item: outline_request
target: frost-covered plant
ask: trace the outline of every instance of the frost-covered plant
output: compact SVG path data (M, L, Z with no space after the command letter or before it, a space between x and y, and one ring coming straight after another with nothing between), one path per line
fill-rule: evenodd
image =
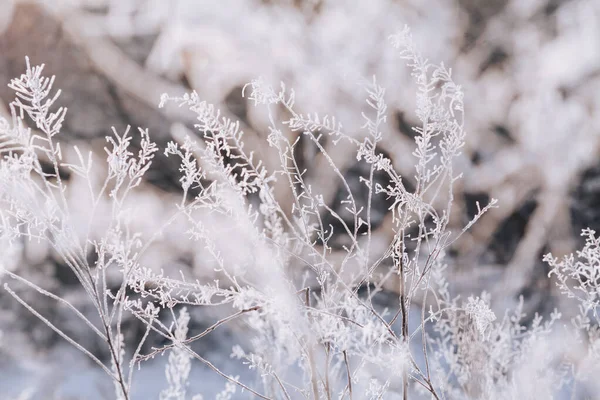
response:
M555 276L559 290L569 298L574 298L582 305L584 314L591 313L594 318L598 319L598 309L600 306L600 239L596 236L596 232L591 229L586 229L582 231L581 236L585 237L585 244L582 250L578 251L576 255L572 254L565 256L562 261L548 253L543 260L548 263L552 269L548 275Z
M3 270L7 276L70 309L106 346L110 361L108 365L47 319L23 299L10 283L3 284L6 291L59 335L88 356L114 381L117 399L129 399L134 357L142 346L127 361L121 327L124 312L129 301L126 295L128 276L137 266L137 250L140 245L138 235L127 230L127 211L123 206L123 201L132 190L140 184L143 175L149 167L157 149L149 139L147 131L140 130L142 148L136 156L128 150L131 139L127 131L121 135L114 131L114 137L108 137L108 172L98 192L94 190L90 174L92 169L92 154L85 158L76 147L79 164L69 164L63 161L62 151L56 138L67 111L64 107L52 112L52 107L60 94L51 92L54 79L42 76L43 65L32 67L27 59L27 71L19 78L13 79L8 86L16 92L16 98L10 105L12 122L2 120L0 124L0 190L2 237L47 241L76 277L97 312L97 320L92 321L66 299L59 297L7 268ZM65 167L89 182L89 200L92 206L91 220L100 202L108 198L111 205L110 221L105 232L95 232L99 240L91 240L89 232L81 238L73 223L68 205L68 186L61 177L61 171ZM120 275L118 290L108 289L115 274ZM94 250L96 262L90 262L87 257L90 249ZM147 308L148 318L153 318L155 309ZM29 120L34 128L25 127Z
M161 392L160 396L160 400L186 400L186 392L191 365L191 361L192 357L183 349L176 346L169 355L168 362L165 372L169 387ZM187 340L188 326L190 316L186 309L182 307L176 320L174 335L175 339L179 342Z
M545 324L538 315L527 329L522 325L523 313L521 307L498 322L486 293L463 302L452 294L445 275L444 252L496 202L492 200L458 233L448 230L455 183L462 176L453 168L464 144L462 89L452 81L450 68L429 63L415 48L407 28L390 39L406 61L418 86L416 109L420 124L415 130L415 170L411 188L379 147L387 123L385 91L374 78L364 85L367 98L362 129L347 130L337 118L295 108L294 93L282 84L277 90L264 79L254 80L243 89L249 99L266 110L270 125L265 143L278 153L279 165L269 167L244 147L244 135L239 125L194 93L179 97L162 96L161 106L174 102L196 114L198 134L167 145L163 155L179 159L182 193L175 215L165 220L164 227L176 221L205 251L207 264L213 265L219 278L213 281L191 280L146 268L142 257L161 232L147 238L131 230L126 199L140 184L158 150L146 131L140 129L140 151L133 155L129 130L107 137L107 172L98 192L92 184L92 154L85 158L76 147L77 163L66 163L56 138L67 110L51 111L59 93L51 94L53 80L42 77L42 67L27 66L27 72L9 85L18 95L10 105L12 121L0 123L0 189L2 237L47 241L73 272L99 315L93 321L69 302L6 268L6 276L71 309L107 347L109 366L29 305L10 284L5 284L6 291L70 343L95 361L113 379L117 399L130 399L133 365L170 350L166 373L168 388L159 395L165 399L185 399L191 360L196 359L229 381L217 398L230 399L238 389L259 398L405 398L418 389L431 398L513 398L525 392L515 389L522 376L512 372L524 366L529 356L542 353L557 312ZM251 333L248 341L233 348L232 356L257 372L257 382L251 385L220 370L191 346L223 325L242 318ZM89 182L90 225L101 202L109 202L110 220L104 232L82 232L74 227L67 200L68 186L61 178L62 167ZM338 209L312 187L310 177L296 156L301 142L309 144L324 156L345 192ZM369 166L361 181L367 197L361 201L323 144L327 142L348 144L354 149L357 160ZM201 332L189 335L187 310L175 317L176 306L230 307L231 313ZM387 241L374 233L372 203L376 195L389 198L394 237ZM126 343L122 328L127 314L145 323L146 331L139 343ZM379 310L374 299L384 288L393 288L399 296L397 310ZM532 366L532 374L538 382L561 382L551 369ZM167 343L142 355L142 346L151 332L164 338ZM332 251L334 234L344 236L342 257ZM231 243L224 245L215 238L227 234ZM386 183L374 180L375 172L386 175ZM280 201L283 188L292 202ZM409 323L416 312L418 324ZM174 319L166 323L165 313ZM35 129L25 127L31 120Z
M586 238L583 248L576 253L567 255L561 260L551 254L544 255L544 260L551 268L549 275L555 277L556 284L560 292L576 302L578 312L571 319L571 323L574 330L570 335L584 349L583 356L578 359L567 361L576 383L580 382L589 383L591 377L595 376L600 370L600 318L598 313L600 305L600 240L593 229L584 229L580 235Z
M400 392L407 398L409 383L414 381L438 399L445 391L436 385L428 360L428 344L436 345L426 331L428 297L435 291L437 309L452 302L441 270L444 251L461 233L447 231L454 183L461 176L454 172L454 162L464 144L462 94L445 65L433 66L416 51L407 29L391 39L409 65L419 86L417 109L422 125L416 129L416 188L410 191L389 160L377 147L383 135L386 118L385 90L374 80L366 85L368 111L364 111L364 135L347 134L341 123L332 116L298 112L294 107L294 92L283 85L277 91L263 79L254 80L243 90L254 105L266 107L271 124L266 142L279 153L280 167L270 171L250 153L245 151L241 127L195 93L178 98L162 97L161 106L170 101L195 111L202 140L186 139L183 145L169 144L164 154L181 158L183 199L180 204L189 222L191 237L202 242L214 259L225 282L207 283L180 281L140 268L130 285L168 308L176 304L197 305L220 305L228 302L238 311L227 318L248 314L246 321L256 334L248 350L237 347L233 354L260 373L263 390L259 397L292 397L299 394L314 398L363 397L370 393ZM298 143L304 138L330 161L329 165L346 191L343 217L314 190L296 158ZM361 204L323 145L324 141L348 142L356 147L356 159L369 164L369 174L360 178L368 193L365 206ZM377 239L372 234L371 201L376 194L391 198L395 236L390 243L376 243L387 247L383 257L374 258L372 248ZM197 217L205 210L222 216L225 225L235 226L236 241L246 256L235 259L219 249L206 225ZM392 315L377 311L372 298L392 279L398 287L399 307ZM331 258L330 239L336 233L348 238L344 259ZM274 183L281 179L285 181L293 198L289 210L277 201ZM421 304L421 327L409 327L409 314L414 302ZM419 366L410 342L417 332L424 344L420 356L426 363ZM390 181L386 186L374 181L374 172L383 171ZM305 376L300 383L291 380L298 365ZM389 373L375 391L371 379L380 379L385 370ZM341 227L342 232L335 232L332 223L325 224L327 215ZM479 325L490 322L489 315L476 315ZM480 211L466 229L493 205L494 201ZM283 121L274 118L282 108L288 116ZM439 197L449 199L439 213ZM198 194L187 199L193 187ZM358 294L364 286L368 294ZM400 388L391 384L402 380ZM452 303L456 313L462 309ZM400 332L394 327L400 321Z

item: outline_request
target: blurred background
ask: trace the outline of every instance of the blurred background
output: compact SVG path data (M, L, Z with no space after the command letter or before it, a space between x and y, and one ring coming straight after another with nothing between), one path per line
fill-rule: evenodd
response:
M25 71L25 55L33 65L44 63L46 75L56 75L55 86L63 90L59 102L69 109L60 139L65 150L72 145L95 151L101 161L106 138L112 126L121 133L127 126L146 128L162 148L170 140L181 141L186 134L193 134L194 115L182 108L157 108L162 93L177 95L194 90L204 99L219 106L226 115L241 120L247 145L269 165L278 161L266 142L268 119L241 94L245 84L260 76L276 86L281 81L296 91L296 111L335 115L349 134L360 136L366 95L360 83L373 77L387 90L388 124L380 150L389 155L398 171L410 181L414 164L415 86L409 72L388 42L388 36L408 25L419 48L431 61L452 67L454 81L464 87L467 143L457 168L465 173L457 188L451 226L458 230L491 198L498 198L500 206L489 213L448 253L453 291L458 294L490 292L499 311L522 295L527 313L547 313L561 303L541 256L551 251L558 256L574 251L581 243L581 228L600 228L600 0L330 0L0 0L0 114L5 115L14 95L6 84ZM111 398L111 388L90 364L4 292L0 296L0 399L94 399ZM19 248L0 247L6 266L82 306L88 308L69 269L43 244L26 242ZM159 154L135 200L134 226L145 234L154 232L178 196L178 165ZM212 269L203 259L202 252L175 230L167 232L148 258L148 267L169 270L184 269L189 276L209 279ZM306 145L301 155L319 191L334 202L338 190L318 153ZM227 361L237 333L227 331L213 341L203 342L204 354L231 374L245 374ZM40 307L46 317L83 339L86 327L78 326L66 312L24 290L22 296ZM139 399L150 398L164 385L162 360L156 359L138 375ZM330 150L349 181L357 183L362 172L354 154L341 145ZM209 398L222 388L222 383L206 386L213 374L194 366L195 388ZM383 200L375 203L378 234L392 238L387 203ZM198 310L193 312L192 329L207 327L215 317ZM75 195L70 197L75 214L84 216L89 209ZM131 336L142 334L141 328L131 320ZM72 177L73 193L82 184Z

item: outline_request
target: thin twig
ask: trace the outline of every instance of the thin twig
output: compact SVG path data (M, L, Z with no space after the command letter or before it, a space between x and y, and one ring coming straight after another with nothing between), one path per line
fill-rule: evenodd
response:
M45 324L79 350L81 351L89 357L95 362L114 380L118 380L118 377L113 374L99 359L78 343L67 335L53 324L47 319L34 309L28 304L19 296L5 283L4 288L7 292L27 309Z
M348 387L350 400L352 400L353 396L352 384L352 380L349 363L346 350L343 351L344 360L346 367L347 376L348 382Z

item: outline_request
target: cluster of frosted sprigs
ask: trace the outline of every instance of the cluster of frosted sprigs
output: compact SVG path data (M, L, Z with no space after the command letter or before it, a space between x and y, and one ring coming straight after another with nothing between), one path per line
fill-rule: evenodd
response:
M157 150L147 131L141 130L141 148L137 157L129 150L131 141L128 131L108 137L107 159L114 224L103 238L93 244L98 256L97 271L117 265L125 275L127 285L168 309L180 304L209 305L230 303L239 310L249 314L248 323L263 335L253 342L256 352L247 356L261 372L278 381L276 366L299 362L306 371L312 370L311 360L305 356L306 349L318 344L334 350L337 366L348 365L347 354L382 368L394 363L396 373L405 373L408 358L408 337L400 340L380 314L353 293L352 288L370 280L371 269L350 276L347 283L340 270L322 255L329 251L326 229L318 221L325 204L304 180L302 171L287 168L293 160L292 144L273 121L268 142L280 153L281 169L270 173L244 149L239 124L221 115L218 109L193 94L177 99L163 98L161 102L175 100L197 114L197 128L203 133L202 144L188 139L180 146L174 143L168 144L165 154L181 159L183 196L178 209L188 223L190 238L203 242L230 287L224 290L217 282L209 285L169 278L142 268L133 249L145 249L141 237L126 233L123 203L129 192L139 185ZM458 155L463 139L462 123L453 116L462 110L460 88L453 84L449 72L442 66L433 69L413 48L406 30L393 39L412 69L420 88L417 104L423 125L417 138L417 194L408 192L386 158L375 151L382 138L381 125L386 122L385 91L374 80L367 90L369 105L376 117L364 115L367 134L362 141L343 134L341 125L331 117L305 116L294 111L294 95L283 88L277 93L263 84L253 83L250 98L258 103L284 106L292 116L282 124L309 137L318 146L317 130L325 130L337 140L347 140L357 145L359 158L390 174L392 185L374 188L372 181L366 181L371 193L375 189L395 198L394 209L398 232L415 222L421 224L425 215L433 215L435 228L423 230L423 237L434 239L443 246L450 236L445 233L447 213L439 217L424 197L431 190L431 204L446 181L450 186L457 177L452 174L452 159ZM48 147L39 148L52 160L56 169L62 157L59 148L52 146L52 138L59 130L65 112L48 113L53 100L41 107L39 99L47 96L52 82L40 78L41 69L29 68L26 76L12 85L32 104L16 103L21 110L26 111L47 136ZM225 254L215 245L207 228L198 217L201 210L220 214L233 221L239 235L249 240L254 250L246 266L258 266L248 277L236 266L229 265ZM313 307L299 301L294 284L286 268L290 256L282 249L297 255L305 251L322 293ZM419 269L419 254L409 258L403 246L394 246L397 262L407 261L407 275L412 283L405 298L412 298L424 276L437 264L436 259ZM118 294L109 294L111 299L151 326L157 324L168 331L157 319L159 310L152 304L129 300L122 289ZM289 234L283 230L285 212L274 198L273 183L277 174L290 179L294 200L293 219L285 221ZM368 267L370 240L359 243L356 230L363 224L371 225L359 216L359 210L350 192L348 198L349 210L355 217L354 247L348 250L349 260L355 257ZM72 267L91 297L97 297L87 266L76 263ZM120 374L124 346L122 334L115 335L115 355L111 373ZM68 240L74 239L60 233L49 218L43 227L62 238L57 247L69 256ZM80 165L65 165L86 179L91 165L79 153ZM49 184L47 199L52 204L54 186L63 189L57 172ZM246 197L258 192L264 206L254 210ZM183 346L178 331L165 336ZM313 234L320 236L324 251L319 250ZM262 228L256 226L259 216L269 223ZM173 387L179 385L171 371L168 376ZM57 210L66 214L66 205L58 204ZM128 390L115 385L117 393ZM424 372L416 370L417 374L426 379ZM406 238L398 236L396 242L403 242ZM187 369L182 367L177 373L184 374ZM417 214L419 219L413 221L411 214ZM190 195L191 188L199 194ZM338 320L332 324L331 315ZM434 390L429 379L429 390Z
M283 86L278 93L262 80L252 81L249 98L259 105L284 107L290 116L286 121L271 121L268 143L278 151L280 166L272 172L244 148L240 126L194 94L175 99L164 96L160 102L175 101L196 113L201 140L185 139L184 144L169 143L164 155L179 158L183 194L177 210L191 239L200 242L213 259L222 280L208 283L169 277L141 266L140 255L152 242L128 231L124 198L139 185L158 149L145 130L140 130L141 144L137 156L130 151L131 137L127 132L107 137L108 196L112 202L112 223L101 239L80 245L69 220L59 165L88 180L91 164L76 150L80 164L63 164L60 147L53 141L67 110L49 111L57 96L47 99L53 82L41 76L41 68L28 66L27 73L10 84L20 97L12 104L13 128L5 120L0 126L0 151L3 155L0 176L1 199L9 206L2 214L2 237L12 239L19 235L51 240L96 305L107 333L102 333L81 314L77 314L110 346L112 361L110 368L87 352L114 380L117 398L128 398L131 376L126 378L124 368L170 349L166 375L168 386L160 399L184 397L192 358L216 368L191 350L190 344L213 330L188 338L189 316L184 308L176 319L173 308L179 305L230 305L238 311L227 318L246 316L245 322L254 329L250 352L236 345L232 355L258 371L265 390L283 393L287 398L290 387L318 397L334 388L342 397L354 387L370 398L383 397L396 381L412 379L423 392L458 397L467 393L491 399L499 393L517 396L527 390L527 381L517 393L514 385L523 375L550 390L562 384L564 374L544 367L553 360L546 340L560 315L555 311L545 323L537 314L527 329L523 324L522 305L498 322L487 296L471 297L462 305L450 295L442 261L444 251L460 234L447 231L454 182L461 176L453 172L453 163L464 143L462 92L444 65L432 66L415 49L406 29L391 39L409 65L417 83L417 114L423 125L416 129L416 191L409 192L387 158L377 152L386 118L385 92L374 79L367 89L369 111L363 114L365 133L361 140L344 134L342 124L332 117L298 113L294 107L294 93ZM402 314L402 337L391 328L399 313L392 316L373 307L371 291L365 300L354 289L375 284L370 255L372 240L369 217L364 218L350 190L344 204L354 220L354 231L346 227L352 243L339 263L328 258L332 248L327 244L331 234L321 222L322 211L334 213L294 165L294 143L285 135L284 127L307 137L326 156L318 135L327 134L335 141L344 140L356 145L358 158L389 174L391 183L386 187L373 185L372 178L363 180L371 194L379 192L392 197L396 235L385 254L394 264L386 277L399 276L401 306L409 307L422 294L420 325L410 333L406 309ZM571 256L562 261L547 256L563 292L583 303L574 325L586 333L591 344L597 343L598 329L587 315L591 311L597 320L599 242L592 231L586 231L587 241L577 261ZM141 343L128 364L120 322L123 311L128 311L171 343L147 355L140 355ZM246 241L248 254L240 259L218 247L202 217L205 213L221 215L234 228L239 242ZM276 198L274 186L277 179L288 179L293 202L290 218ZM123 282L115 294L107 289L105 270L121 271ZM229 381L219 398L231 398L238 386L252 391L235 378L220 374ZM416 363L410 344L413 337L421 337L425 367ZM299 364L304 380L299 389L284 381ZM308 271L297 280L290 260L300 258L307 265ZM55 172L43 172L37 157L39 152L50 160ZM42 134L23 129L22 118L26 112ZM174 321L170 326L160 320L160 309L170 310ZM86 260L88 246L96 251L97 261L92 269ZM598 345L590 346L589 360L597 360ZM129 299L125 284L144 299ZM330 373L336 378L325 384L317 375ZM464 229L468 229L494 202L482 209ZM405 232L416 224L419 233L414 238ZM367 235L358 235L361 225L368 225ZM436 298L427 315L428 296ZM330 165L343 181L344 177L332 161ZM258 193L259 207L249 199ZM35 182L30 175L33 170L41 180ZM440 214L438 200L446 195ZM535 354L536 366L526 359ZM314 364L323 362L327 367L319 369ZM116 330L110 325L117 314ZM94 202L101 196L91 191ZM317 287L311 296L310 282ZM11 278L24 280L10 271ZM18 301L23 300L6 287ZM32 284L42 294L51 295ZM433 334L425 329L431 323ZM387 369L391 376L380 375ZM515 369L524 374L510 374Z

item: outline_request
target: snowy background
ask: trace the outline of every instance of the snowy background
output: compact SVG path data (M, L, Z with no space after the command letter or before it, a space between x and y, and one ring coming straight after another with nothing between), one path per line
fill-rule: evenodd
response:
M467 142L460 164L464 177L455 194L457 205L452 224L460 227L474 214L476 200L484 204L492 197L500 202L451 252L453 291L463 294L485 290L491 292L499 310L523 294L528 312L547 313L561 301L540 257L551 250L555 255L570 253L580 244L579 231L585 227L600 229L600 0L350 0L346 1L292 0L68 0L24 1L0 0L0 114L14 96L5 84L25 71L25 55L35 64L46 63L46 74L56 74L56 86L63 90L60 102L70 109L60 138L65 149L71 144L95 151L102 160L104 139L113 125L120 132L128 125L144 127L161 146L192 131L194 116L179 108L157 109L161 93L176 95L193 90L242 122L249 146L268 164L275 156L266 144L268 120L241 95L244 84L259 76L275 84L282 81L295 89L297 110L335 115L347 127L360 127L364 93L358 84L374 75L387 92L389 123L381 150L390 155L398 172L411 177L415 96L415 83L389 44L388 36L408 24L421 51L433 61L452 67L455 82L464 86ZM86 360L5 293L0 293L0 399L110 399L113 393L109 382ZM24 242L21 248L0 247L5 265L85 309L86 301L67 267L43 244ZM178 197L177 165L159 156L135 200L134 227L151 235ZM199 250L174 228L165 234L146 260L148 267L173 271L182 269L187 276L207 280L213 271ZM245 340L243 323L226 329L199 345L198 351L230 374L252 379L245 367L229 360L232 344ZM86 343L86 328L70 317L68 312L23 289L20 295L37 306L46 317ZM151 399L164 386L163 357L149 362L138 374L135 399ZM190 391L212 398L225 384L202 366L193 367ZM302 155L325 199L334 200L336 193L318 155L308 149ZM341 146L333 155L351 183L361 171L354 157ZM195 310L191 329L204 329L220 317L218 311ZM391 237L385 200L378 202L375 216L380 237ZM70 208L83 218L89 210L74 189ZM132 319L128 335L141 335L140 327ZM223 247L233 246L223 231ZM74 188L81 183L66 174Z

